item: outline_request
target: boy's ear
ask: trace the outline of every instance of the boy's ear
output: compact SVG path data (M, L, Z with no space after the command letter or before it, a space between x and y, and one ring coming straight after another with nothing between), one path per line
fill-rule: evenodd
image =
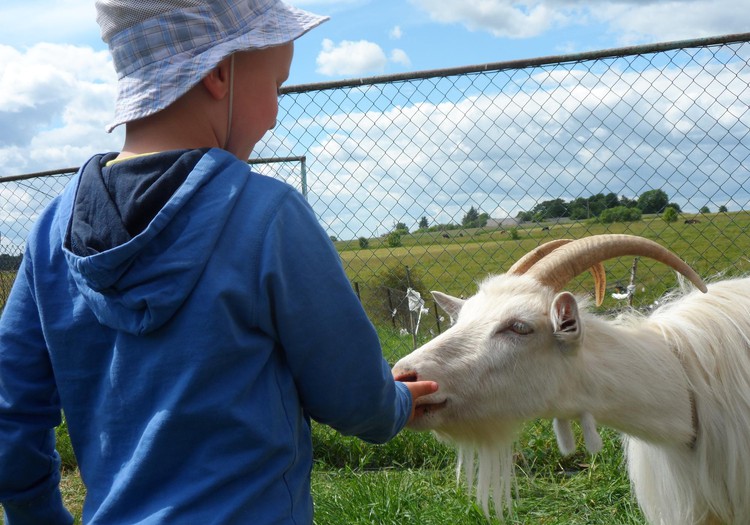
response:
M231 79L230 68L230 58L226 57L201 80L201 83L212 97L217 100L223 100L229 93Z

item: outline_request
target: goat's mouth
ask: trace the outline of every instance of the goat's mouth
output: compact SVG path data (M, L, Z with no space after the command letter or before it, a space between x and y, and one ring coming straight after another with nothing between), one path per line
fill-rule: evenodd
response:
M420 414L425 416L431 413L442 409L447 406L448 400L446 399L439 401L436 399L426 399L423 401L419 398L415 403L415 410Z
M418 380L418 376L416 372L407 372L395 375L394 380L400 382L415 382Z

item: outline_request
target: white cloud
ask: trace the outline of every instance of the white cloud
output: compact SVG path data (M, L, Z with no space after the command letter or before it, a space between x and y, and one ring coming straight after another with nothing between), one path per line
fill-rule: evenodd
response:
M592 10L592 15L606 23L621 35L619 39L624 45L657 39L662 41L698 38L727 34L745 32L750 24L750 6L747 1L725 0L711 0L695 1L686 0L682 1L652 2L639 3L635 5L623 3L606 3Z
M360 75L372 73L382 73L387 63L387 59L385 54L378 44L364 40L356 41L343 41L336 45L329 39L324 39L322 43L322 50L316 60L318 73L328 76L347 75Z
M396 48L391 51L390 58L391 62L407 67L411 65L410 59L405 51L401 49Z
M444 23L459 23L473 31L481 30L489 32L498 37L523 38L536 36L556 25L564 25L572 14L569 8L561 9L549 2L504 0L465 0L461 2L450 0L412 0L412 2L427 12L433 20Z
M390 38L397 40L401 39L403 35L403 34L402 30L400 26L394 26L391 30L389 34Z
M467 0L460 2L449 0L410 0L428 14L432 19L439 22L461 24L471 31L486 31L498 37L525 38L538 36L553 28L584 24L591 20L597 20L609 26L613 32L620 34L619 40L624 43L686 39L733 33L745 32L750 24L750 12L747 1L727 0L618 0L614 1L572 0Z
M322 43L322 49L316 60L318 73L328 76L361 76L369 74L382 74L389 62L401 66L407 67L411 65L411 60L405 51L395 47L388 56L378 44L364 40L356 41L343 41L338 44L329 39L324 39Z
M90 154L98 151L117 149L122 139L119 133L107 135L103 128L112 117L115 95L115 73L107 52L84 47L42 43L23 51L7 46L0 46L0 160L0 176L10 175L78 165Z

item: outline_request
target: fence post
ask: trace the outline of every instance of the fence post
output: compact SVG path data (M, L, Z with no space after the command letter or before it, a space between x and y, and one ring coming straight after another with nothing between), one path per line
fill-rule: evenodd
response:
M413 313L410 308L408 304L408 293L407 296L407 309L409 320L410 327L410 331L412 335L413 345L413 349L417 349L417 338L414 326ZM411 290L410 277L410 271L408 266L405 266L406 277L407 281L407 293L410 288Z
M433 302L434 309L437 328L438 335L439 334L441 333L440 315L439 314L437 302Z
M386 287L387 296L389 308L389 311L393 327L396 328L396 321L395 319L393 303L391 293L391 289Z
M631 267L629 288L633 291L629 294L628 301L629 306L632 307L633 305L633 300L635 292L635 282L639 257L634 257L633 263Z

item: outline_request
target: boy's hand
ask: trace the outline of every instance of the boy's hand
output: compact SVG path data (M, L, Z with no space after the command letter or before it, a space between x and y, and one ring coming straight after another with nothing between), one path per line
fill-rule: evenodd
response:
M416 400L421 397L434 393L438 390L438 384L433 381L409 381L404 383L409 390L412 396L412 408L409 420L409 424L413 421L416 415L423 415L419 412L424 412L424 407L417 406Z

